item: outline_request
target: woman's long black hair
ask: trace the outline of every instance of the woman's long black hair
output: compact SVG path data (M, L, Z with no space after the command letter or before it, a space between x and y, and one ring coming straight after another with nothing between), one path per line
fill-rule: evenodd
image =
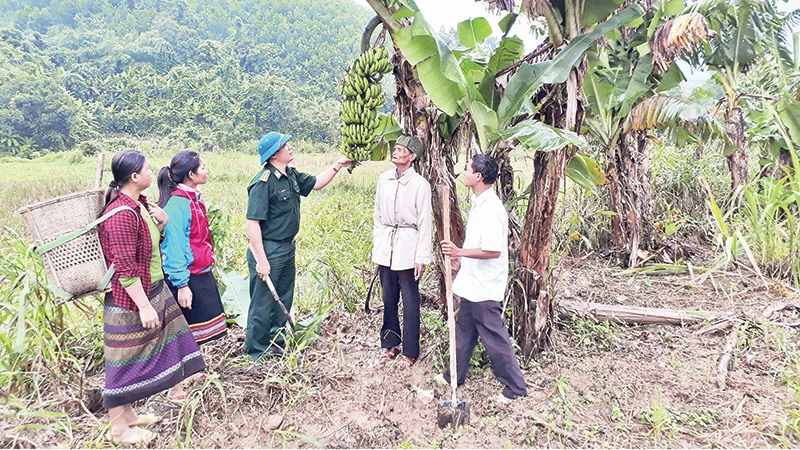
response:
M117 153L112 159L111 168L113 179L110 183L105 195L105 204L106 206L115 200L119 194L119 189L127 184L134 173L140 173L143 169L146 157L143 153L137 150L127 150Z
M200 166L200 156L197 152L189 150L183 150L175 155L172 159L169 166L166 166L160 169L157 179L159 190L159 198L158 203L159 207L164 208L171 196L171 193L177 188L177 184L182 182L187 178L189 174L198 170Z

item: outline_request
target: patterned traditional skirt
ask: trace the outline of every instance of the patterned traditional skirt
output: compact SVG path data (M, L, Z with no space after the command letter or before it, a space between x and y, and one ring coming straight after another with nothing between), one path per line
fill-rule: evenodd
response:
M176 302L162 280L152 285L150 300L160 319L162 325L155 329L142 328L139 312L115 306L110 293L106 295L104 314L105 365L106 379L103 402L106 409L128 404L168 389L192 375L205 369L205 364L199 349Z
M210 271L205 273L190 276L188 285L193 294L191 310L180 307L198 344L203 344L222 337L226 334L227 330L226 320L216 280ZM166 282L176 300L178 296L177 289L168 281Z

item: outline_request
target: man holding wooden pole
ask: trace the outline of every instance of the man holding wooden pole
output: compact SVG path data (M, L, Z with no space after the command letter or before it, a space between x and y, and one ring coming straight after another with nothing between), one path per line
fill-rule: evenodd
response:
M527 395L527 389L503 319L502 302L508 278L508 216L504 206L492 188L498 173L498 165L491 157L477 153L467 165L464 175L464 184L472 189L472 207L469 213L464 244L462 249L449 240L441 241L442 252L446 255L460 260L461 265L453 283L453 292L462 299L456 318L457 384L461 385L465 381L470 359L479 337L483 343L491 362L492 369L496 377L506 387L497 398L498 402L505 403ZM444 374L437 377L441 381L450 382L450 373L447 369Z

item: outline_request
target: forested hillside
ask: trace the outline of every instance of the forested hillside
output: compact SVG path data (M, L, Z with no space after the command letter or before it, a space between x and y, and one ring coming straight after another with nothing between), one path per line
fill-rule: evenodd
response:
M312 141L338 141L337 84L344 68L356 53L361 30L369 17L368 11L346 0L315 2L308 0L1 0L0 5L0 154L28 156L78 147L91 153L95 140L112 136L161 136L177 144L193 145L206 150L226 149L256 138L265 130L278 129Z

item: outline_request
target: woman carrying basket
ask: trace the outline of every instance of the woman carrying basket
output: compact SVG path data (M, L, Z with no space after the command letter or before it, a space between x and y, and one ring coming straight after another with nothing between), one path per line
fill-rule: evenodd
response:
M151 415L137 416L130 405L134 402L175 386L185 379L204 370L205 364L197 344L178 305L164 282L159 244L160 233L168 221L167 215L156 205L150 203L142 193L152 182L153 175L146 157L141 152L130 150L115 154L111 166L114 179L110 184L103 215L119 207L124 207L99 226L99 236L107 264L113 264L115 271L112 280L112 292L106 295L104 311L104 344L106 379L103 397L104 407L109 408L110 428L107 436L112 442L129 444L148 443L156 437L155 433L139 427L155 423L159 418Z
M180 306L196 341L201 345L226 335L226 320L216 280L210 269L215 260L212 238L206 207L197 188L207 182L208 176L204 161L196 151L184 150L175 155L168 166L163 167L158 173L159 205L170 218L164 230L165 236L161 244L167 285ZM180 400L180 395L170 394L173 399Z

